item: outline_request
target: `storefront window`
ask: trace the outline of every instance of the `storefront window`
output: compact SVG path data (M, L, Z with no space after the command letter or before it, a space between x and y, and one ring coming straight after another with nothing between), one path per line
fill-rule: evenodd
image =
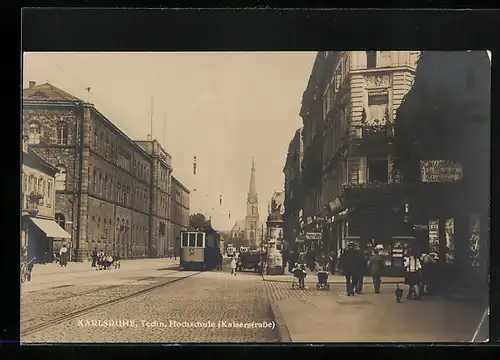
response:
M439 228L438 221L436 220L430 220L429 223L429 252L439 254L439 231L438 226Z
M480 245L479 241L480 239L480 219L479 215L472 215L471 217L470 230L469 253L470 260L472 267L479 267L480 265L479 259Z
M446 261L447 264L453 264L455 259L454 236L454 221L453 219L449 219L445 221L446 237L446 247L445 251Z

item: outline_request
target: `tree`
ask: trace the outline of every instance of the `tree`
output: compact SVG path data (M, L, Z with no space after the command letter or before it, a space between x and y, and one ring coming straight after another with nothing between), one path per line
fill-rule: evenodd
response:
M190 215L189 222L189 227L192 229L203 229L210 226L210 223L203 214L199 213L194 214Z

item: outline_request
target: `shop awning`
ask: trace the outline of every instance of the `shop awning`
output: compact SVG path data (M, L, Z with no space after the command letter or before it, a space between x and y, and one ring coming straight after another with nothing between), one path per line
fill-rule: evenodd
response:
M36 218L31 218L31 219L35 225L36 225L45 233L47 237L58 238L71 238L71 235L58 225L55 221L51 220L42 219Z

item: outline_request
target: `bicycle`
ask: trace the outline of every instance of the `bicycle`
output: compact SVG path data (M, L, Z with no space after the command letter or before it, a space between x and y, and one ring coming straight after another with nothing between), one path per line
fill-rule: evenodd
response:
M21 283L26 283L24 282L28 281L29 275L29 265L37 258L35 257L28 262L25 261L21 262L20 277L21 275Z

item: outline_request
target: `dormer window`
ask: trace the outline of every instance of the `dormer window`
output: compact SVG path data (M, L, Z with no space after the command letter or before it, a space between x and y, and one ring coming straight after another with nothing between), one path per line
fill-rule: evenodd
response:
M41 135L40 125L36 120L29 125L29 136L28 140L29 144L39 144L40 142L40 133Z

